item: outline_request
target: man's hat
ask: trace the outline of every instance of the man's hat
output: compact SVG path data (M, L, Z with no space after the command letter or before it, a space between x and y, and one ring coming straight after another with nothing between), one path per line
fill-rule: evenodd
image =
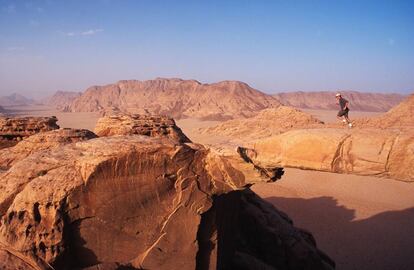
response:
M341 95L342 94L338 93L337 92L336 97L340 97Z

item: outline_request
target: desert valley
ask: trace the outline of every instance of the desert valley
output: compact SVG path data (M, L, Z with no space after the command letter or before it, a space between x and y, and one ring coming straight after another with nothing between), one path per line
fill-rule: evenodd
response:
M1 170L1 254L4 269L122 269L240 269L408 269L413 266L414 186L414 95L349 93L350 104L361 104L358 109L369 108L365 111L351 110L354 127L350 129L337 120L328 100L313 106L311 102L316 93L300 93L301 99L310 101L305 106L279 97L283 94L268 95L236 80L204 85L194 80L157 79L148 81L122 81L104 86L93 86L82 92L59 92L47 99L36 101L4 97L2 102L0 166ZM334 97L335 92L320 94Z
M414 0L343 1L309 0L286 1L220 1L70 0L0 0L0 270L403 270L414 270Z

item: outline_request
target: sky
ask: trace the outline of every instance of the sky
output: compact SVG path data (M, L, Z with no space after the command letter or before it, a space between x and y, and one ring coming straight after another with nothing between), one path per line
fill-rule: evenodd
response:
M148 80L158 77L192 79L205 83L227 80L241 80L255 88L268 93L292 91L354 90L376 92L394 92L409 93L414 91L414 1L382 0L370 1L310 1L252 1L171 1L141 0L59 1L55 0L21 1L0 0L0 96L17 92L30 97L39 98L49 95L58 90L71 91L83 91L89 86L106 84L126 79Z

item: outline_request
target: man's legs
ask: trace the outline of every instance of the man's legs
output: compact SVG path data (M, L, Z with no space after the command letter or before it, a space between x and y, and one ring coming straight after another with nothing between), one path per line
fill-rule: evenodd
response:
M354 125L352 124L350 118L349 120L348 111L349 113L348 109L344 115L344 119L345 117L346 122L350 128Z
M344 123L348 123L346 117L346 112L342 110L340 111L339 111L337 115L337 119L344 122Z
M339 111L337 115L337 119L342 121L346 124L348 124L351 128L352 126L352 124L348 116L348 110L343 110Z

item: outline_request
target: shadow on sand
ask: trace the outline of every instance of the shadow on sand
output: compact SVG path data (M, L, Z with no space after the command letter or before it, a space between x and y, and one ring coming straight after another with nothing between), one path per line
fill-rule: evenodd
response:
M397 211L384 212L366 219L353 221L356 212L339 205L333 197L322 197L309 199L293 198L283 198L271 197L266 199L279 209L287 213L293 220L296 226L309 230L315 237L319 247L335 260L338 270L348 269L402 270L414 270L414 208Z

